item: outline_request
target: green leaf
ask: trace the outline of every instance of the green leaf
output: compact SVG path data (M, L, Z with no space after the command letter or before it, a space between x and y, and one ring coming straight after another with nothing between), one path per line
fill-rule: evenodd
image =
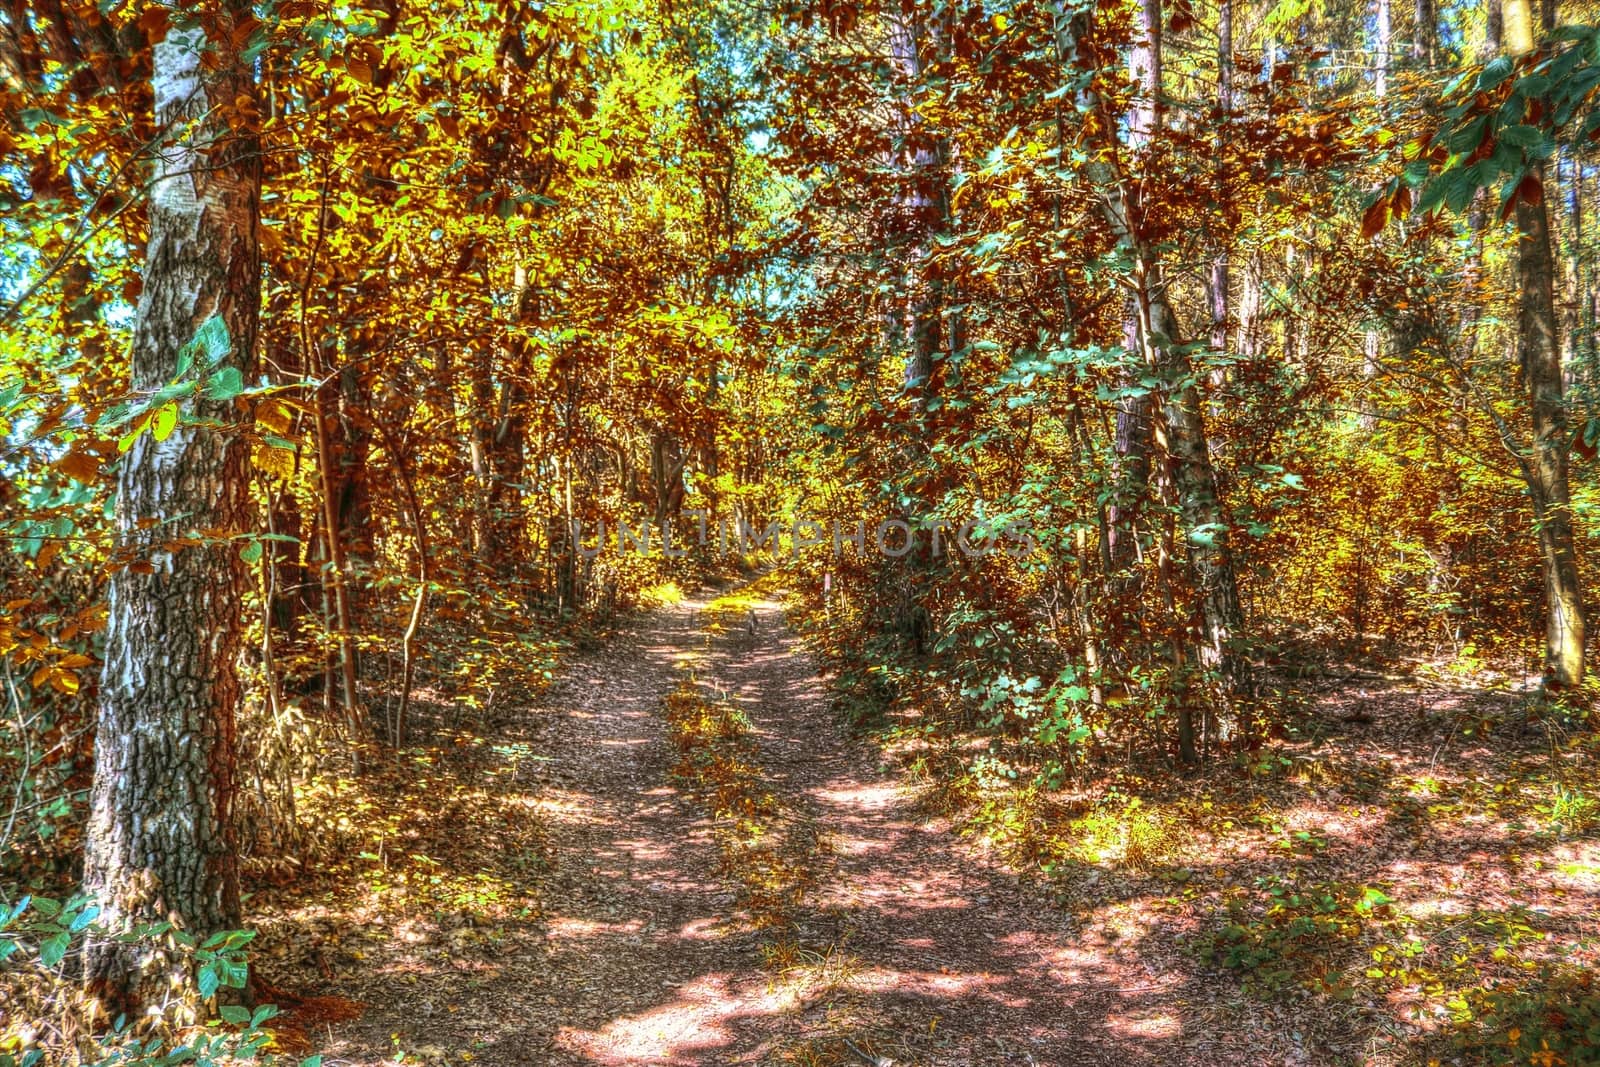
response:
M1476 118L1450 135L1447 143L1450 151L1457 154L1466 154L1475 150L1482 142L1488 123L1488 116L1484 115Z
M1467 210L1477 192L1482 186L1474 179L1473 168L1454 171L1445 191L1445 204L1453 212L1459 214Z
M1449 186L1448 179L1454 172L1446 171L1433 178L1423 190L1418 199L1416 209L1419 214L1427 214L1439 207L1444 200L1446 192Z
M169 403L159 409L155 413L152 424L152 434L155 440L159 442L165 441L171 434L176 426L178 419L178 411L175 404Z
M197 977L198 988L202 997L209 998L215 994L221 983L221 979L217 969L217 965L215 962L202 968Z
M66 930L56 934L42 943L39 950L39 958L42 965L46 967L54 967L61 961L70 945L71 936Z
M1431 172L1430 163L1426 160L1415 160L1406 165L1402 174L1402 183L1411 188L1415 188L1425 184Z
M1510 57L1500 56L1488 63L1483 69L1479 76L1476 86L1476 90L1481 92L1490 90L1501 84L1512 73L1513 67Z
M263 546L261 541L253 539L245 544L239 551L239 558L247 564L253 565L261 559L263 554Z
M244 391L243 375L239 369L234 367L221 367L208 377L205 388L207 396L214 400L223 401L232 400Z
M36 132L40 125L50 125L59 127L67 125L66 121L46 110L38 108L25 108L18 113L19 118L27 128L29 132Z
M1532 98L1541 96L1548 92L1551 86L1551 80L1547 75L1539 74L1532 74L1519 80L1513 90L1515 94L1524 98Z
M196 345L204 355L209 363L215 364L232 351L231 341L226 323L220 315L213 315L200 327L195 336Z
M1500 131L1499 138L1501 142L1521 148L1527 148L1542 144L1548 140L1548 136L1542 129L1522 124L1517 124Z

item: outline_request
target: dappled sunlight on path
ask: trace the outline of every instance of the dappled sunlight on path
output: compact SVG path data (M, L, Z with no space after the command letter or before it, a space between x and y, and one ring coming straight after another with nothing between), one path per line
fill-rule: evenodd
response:
M779 604L757 604L758 627L705 638L698 602L686 602L650 615L604 648L581 657L513 730L542 757L518 783L548 842L539 884L544 916L535 937L509 936L481 958L440 965L418 947L410 965L394 966L395 1005L347 1027L329 1050L331 1063L392 1063L395 1050L423 1048L423 1061L606 1066L887 1063L903 1067L1227 1062L1232 1057L1213 1028L1185 1016L1187 974L1143 967L1135 930L1119 945L1086 944L1075 919L919 808L914 794L882 768L877 751L846 736L832 718L824 682L783 625ZM662 703L689 669L705 690L737 705L750 720L756 771L789 820L812 828L811 871L782 931L757 928L718 847L715 823L671 774L677 756L666 739ZM1292 1048L1275 1061L1296 1062Z

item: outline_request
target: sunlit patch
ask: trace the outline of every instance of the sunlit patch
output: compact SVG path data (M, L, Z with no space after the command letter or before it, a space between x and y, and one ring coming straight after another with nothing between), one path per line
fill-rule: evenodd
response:
M1182 1022L1173 1015L1161 1012L1141 1012L1139 1013L1114 1014L1107 1017L1106 1026L1114 1033L1127 1037L1147 1039L1169 1039L1181 1036L1183 1032Z
M607 822L606 806L588 794L568 792L550 789L538 801L538 809L550 818L574 824L601 824Z
M595 1064L623 1067L629 1065L664 1067L715 1062L714 1050L727 1048L732 1042L731 1026L752 1015L773 1015L792 1005L794 997L787 992L731 988L727 974L702 975L677 988L675 999L637 1014L612 1020L596 1031L565 1028L556 1035L556 1045L590 1058Z
M825 788L811 791L812 796L825 803L867 811L874 811L894 806L901 798L901 792L896 784L863 784L847 788Z
M846 837L835 840L834 851L842 856L872 856L872 854L894 853L894 841L888 840L875 841L871 838L857 837Z
M897 884L843 886L822 896L823 902L847 901L854 906L871 906L887 914L905 914L939 909L960 910L974 908L974 902L968 897L923 886L901 883Z
M670 860L673 855L672 850L668 844L660 842L652 842L640 839L631 839L616 842L617 846L637 861L661 861Z
M849 981L849 986L858 992L897 997L916 996L932 998L957 998L981 995L1007 1007L1019 1009L1026 1008L1031 1002L1028 998L1007 994L1004 989L1012 976L949 970L905 970L874 967L861 970Z
M724 939L730 930L725 920L719 917L704 917L691 920L680 927L676 934L679 939L694 941L708 941Z
M641 933L644 924L638 920L616 923L607 923L573 917L551 916L547 922L547 934L552 940L569 939L582 939L607 936L625 936Z

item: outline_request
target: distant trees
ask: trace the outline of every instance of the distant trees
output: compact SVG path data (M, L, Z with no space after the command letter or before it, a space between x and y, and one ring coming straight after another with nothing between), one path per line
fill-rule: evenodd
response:
M1119 5L1017 4L1002 12L906 2L843 20L797 9L785 24L787 57L769 66L781 94L772 144L797 193L790 246L807 249L793 328L812 354L802 377L825 443L805 460L840 485L838 506L862 509L887 500L933 527L971 517L1048 516L1055 529L1036 558L974 567L951 559L917 575L928 640L908 643L882 631L883 597L911 580L902 562L818 553L834 584L830 612L873 700L903 700L981 722L1043 764L1129 756L1141 743L1184 764L1249 747L1277 728L1272 707L1253 700L1266 638L1282 624L1331 626L1352 640L1423 637L1472 660L1476 640L1523 648L1532 627L1501 639L1507 610L1530 610L1529 582L1507 578L1546 563L1551 690L1581 678L1583 572L1570 526L1595 502L1568 485L1565 452L1576 434L1552 292L1584 292L1586 261L1560 259L1561 226L1508 248L1493 234L1461 246L1431 217L1395 234L1382 224L1414 207L1436 151L1484 173L1492 140L1428 149L1446 83L1499 26L1435 4L1193 7L1133 0ZM904 319L940 344L868 328L854 294L923 293L936 277L946 299ZM1522 392L1535 425L1532 450L1505 437L1511 375L1468 352L1514 341L1521 336ZM1538 533L1507 553L1501 528L1465 516L1514 506L1507 449L1522 459ZM948 210L899 213L908 159L917 161L918 189L943 190ZM1526 236L1559 199L1533 197L1534 167L1514 210ZM939 381L907 429L904 382ZM1362 220L1360 198L1404 169L1405 197L1393 186ZM935 445L912 457L893 443L911 436ZM1571 196L1575 236L1592 194ZM1522 311L1517 330L1496 309L1509 297ZM1471 114L1439 135L1468 139Z

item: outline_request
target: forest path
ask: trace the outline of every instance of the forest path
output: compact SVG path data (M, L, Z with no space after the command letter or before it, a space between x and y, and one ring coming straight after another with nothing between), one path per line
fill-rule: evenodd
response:
M329 1063L422 1062L548 1065L888 1064L936 1067L1221 1062L1233 1057L1213 1044L1221 1031L1173 1016L1193 990L1187 967L1153 966L1134 935L1118 945L1082 936L1071 917L918 807L913 791L882 767L877 749L849 737L835 721L819 671L784 625L781 604L759 600L757 629L708 637L697 599L644 616L601 649L578 656L517 728L539 757L532 775L513 775L547 834L540 888L545 913L537 934L508 936L486 959L454 963L449 973L396 974L391 995L366 995L367 1015L326 1048ZM787 908L784 933L756 929L705 803L672 772L680 757L668 739L663 700L687 675L747 715L760 787L778 801L786 825L811 828L800 897Z

